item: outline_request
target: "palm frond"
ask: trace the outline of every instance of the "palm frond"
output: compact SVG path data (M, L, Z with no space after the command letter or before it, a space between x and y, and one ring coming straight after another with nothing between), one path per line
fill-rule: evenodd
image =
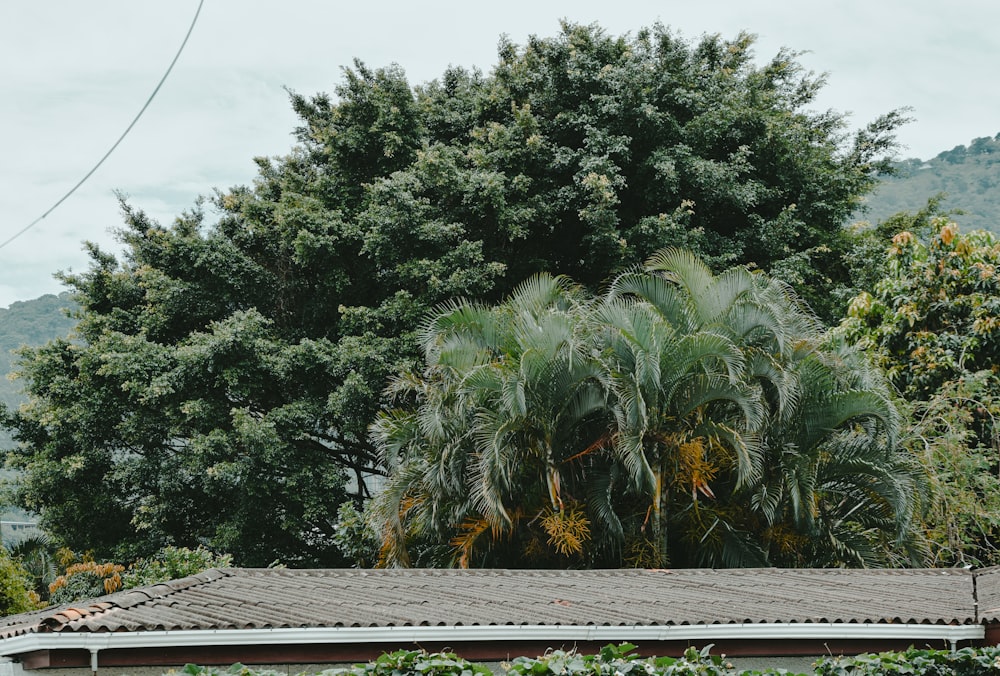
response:
M647 271L661 273L664 278L678 285L693 299L699 299L709 288L713 281L714 277L711 271L703 261L687 249L667 248L654 253L644 264Z
M602 540L605 546L621 548L625 536L623 524L615 508L613 491L615 470L614 466L595 464L589 471L589 479L586 493L588 510L595 525L593 532L596 539Z
M379 562L379 567L409 567L410 559L407 549L407 529L406 525L409 509L407 505L407 496L419 495L422 491L421 487L426 467L421 457L415 456L399 464L390 476L382 490L372 501L369 517L375 530L379 533L382 541Z
M492 530L492 524L485 518L471 518L460 524L458 534L453 537L450 544L455 551L455 560L458 568L466 569L470 568L473 556L473 551L480 537L485 533Z
M810 447L818 444L824 437L850 423L871 420L876 420L891 445L895 443L899 427L899 413L883 392L869 391L848 391L831 393L821 399L822 406L813 401L799 412L803 417L803 436L801 440L802 447Z
M689 304L674 283L665 278L636 271L623 273L613 281L602 305L614 305L630 297L640 299L649 304L663 321L675 330L686 333L696 330L697 323L691 313Z
M734 267L727 270L717 277L713 278L705 289L696 295L692 292L692 300L700 328L722 325L735 329L739 327L730 320L735 307L746 306L745 299L752 298L757 288L753 274L741 267ZM775 317L770 317L772 323L777 323Z

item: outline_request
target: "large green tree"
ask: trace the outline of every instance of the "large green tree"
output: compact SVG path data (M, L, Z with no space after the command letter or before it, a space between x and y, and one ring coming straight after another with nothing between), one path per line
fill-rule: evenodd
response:
M889 375L905 396L925 400L947 383L979 370L996 368L1000 352L1000 238L987 231L961 232L956 224L945 217L919 214L909 224L917 227L896 232L887 243L883 276L870 291L863 292L852 301L843 327L850 335L866 341L876 348Z
M369 516L381 535L384 564L411 564L410 548L419 562L482 566L755 565L870 565L921 562L924 552L914 526L915 491L922 485L914 462L896 445L900 421L885 381L862 352L824 333L787 286L740 266L717 276L688 252L669 250L653 256L645 270L622 274L600 300L558 278L533 278L499 306L448 305L425 328L423 369L398 376L391 391L403 398L400 408L381 415L372 432L392 470L386 490L376 497Z
M91 247L91 269L63 277L80 306L75 336L24 352L19 369L32 403L4 418L16 435L15 461L26 471L20 499L61 542L104 558L150 554L163 546L209 546L232 553L238 564L263 565L275 560L316 565L338 564L333 523L339 501L366 497L366 477L384 470L367 436L388 377L419 355L418 321L431 307L458 296L496 302L533 273L567 274L591 289L665 245L686 245L715 265L749 263L812 283L809 261L820 262L823 299L840 280L836 260L843 224L886 161L899 115L891 114L848 137L843 114L810 110L823 79L804 71L788 51L756 66L750 35L687 42L661 26L618 38L592 26L565 25L555 38L531 38L523 47L501 42L498 63L489 74L450 68L438 81L412 88L399 67L347 69L335 96L291 97L302 122L295 147L285 158L261 159L254 184L232 188L167 225L152 222L138 209L126 205L121 257Z

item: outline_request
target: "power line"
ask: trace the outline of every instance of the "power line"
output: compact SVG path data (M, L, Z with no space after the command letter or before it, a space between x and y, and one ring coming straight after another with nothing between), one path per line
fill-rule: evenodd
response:
M181 55L196 24L205 0L199 0L199 4L190 26L176 54L162 77L138 113L121 135L99 161L75 185L43 214L0 244L0 250L9 244L36 225L58 207L89 179L113 152L129 133L149 106L166 80Z

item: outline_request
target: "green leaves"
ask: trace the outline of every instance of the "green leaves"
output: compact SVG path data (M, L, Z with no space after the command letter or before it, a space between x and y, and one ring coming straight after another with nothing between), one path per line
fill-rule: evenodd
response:
M696 676L735 676L748 673L736 670L723 656L710 654L711 644L700 650L689 646L680 657L642 657L635 652L637 646L626 642L619 645L607 644L595 655L582 654L574 650L553 650L538 658L517 657L507 667L505 674L521 676Z
M566 24L556 36L501 46L499 64L487 75L454 68L426 86L411 87L400 67L346 69L335 97L290 95L301 121L296 146L281 158L260 159L254 184L218 193L164 227L124 203L120 258L89 244L91 269L61 276L81 305L75 338L25 353L20 368L34 403L10 419L20 444L17 462L27 471L21 498L59 539L102 556L149 554L162 546L210 544L232 552L238 564L265 565L277 558L305 565L336 565L332 516L341 501L368 497L366 479L400 463L379 457L367 428L387 406L381 395L392 374L428 362L427 382L446 391L428 409L447 409L447 425L425 410L405 427L425 428L434 448L424 468L450 466L461 453L480 454L467 468L487 481L479 499L493 526L520 518L511 504L519 462L500 450L515 447L539 479L530 498L547 495L551 507L581 499L594 462L615 424L593 402L613 396L630 408L633 421L673 416L657 407L706 373L702 394L737 381L718 405L699 400L681 416L730 407L754 419L755 387L743 382L747 345L780 344L800 326L781 327L763 306L734 301L753 275L745 270L724 274L702 289L693 277L679 303L674 291L644 297L673 331L718 336L639 355L627 365L645 384L676 371L678 389L655 401L611 389L592 331L576 318L590 300L554 282L549 297L523 280L568 275L593 291L662 248L683 243L711 265L686 270L704 281L714 269L740 262L775 270L804 250L837 253L843 248L842 222L873 183L880 157L891 149L895 117L879 121L854 145L842 135L843 115L808 110L820 84L785 52L765 67L755 66L750 35L685 42L659 24L632 37L610 36L597 27ZM528 314L495 316L486 324L446 333L431 350L421 320L434 307L496 302L515 291ZM620 435L635 441L623 477L647 473L644 488L615 486L628 502L653 489L641 454L644 430ZM428 524L470 517L448 480L435 482L450 497L446 516L429 510ZM432 388L395 384L395 392L417 399ZM626 276L617 281L619 295L643 292ZM633 530L641 529L645 514L632 505ZM818 289L843 282L832 272ZM749 447L750 435L730 436Z
M592 298L563 278L534 277L498 306L450 303L427 321L423 331L425 368L400 374L388 391L402 397L400 409L381 415L371 433L391 471L387 489L376 498L368 516L383 538L383 564L406 564L411 543L418 549L430 541L450 541L457 565L627 565L629 560L682 565L743 566L792 561L783 540L788 532L818 545L794 549L810 563L861 565L892 556L892 545L911 539L916 473L894 446L900 422L884 381L858 350L826 335L785 285L738 268L716 276L689 252L669 250L654 256L647 271L622 274L602 298Z
M156 553L154 557L139 560L131 565L123 576L122 584L124 588L129 589L179 579L202 572L211 568L224 568L232 565L232 557L227 554L216 554L202 547L193 549L168 546Z
M1000 664L1000 651L994 645L976 648L967 647L956 650L943 650L911 648L905 651L862 654L855 656L825 657L816 663L815 676L887 676L899 674L912 674L916 676L935 676L939 674L952 674L964 676L984 676L995 673Z
M994 502L998 453L996 438L997 394L1000 390L994 370L1000 351L1000 305L996 301L1000 286L996 273L1000 262L996 237L985 231L962 233L954 223L939 215L937 201L932 201L926 209L914 215L899 214L865 236L885 246L884 275L869 291L858 294L840 328L847 337L868 344L898 390L907 399L911 420L902 439L922 465L932 489L921 501L921 515L935 562L944 565L962 564L989 565L1000 561L994 542L998 527L997 506Z
M635 653L636 646L624 643L617 646L610 644L602 648L598 654L582 654L576 651L553 650L538 658L518 657L504 665L506 675L522 676L802 676L774 668L755 670L737 669L721 655L711 653L712 644L699 650L689 646L680 657L641 657ZM905 674L916 676L987 676L995 672L1000 661L1000 653L995 646L954 650L910 649L899 652L869 653L852 656L824 657L816 662L813 676L888 676ZM488 676L489 672L483 665L468 662L450 653L427 653L423 651L398 651L384 654L370 663L322 671L320 676L401 676L405 674L431 674L435 676ZM197 676L270 676L276 672L265 670L253 670L238 664L226 669L187 665L181 673Z
M6 547L0 547L0 616L10 615L25 612L36 609L39 604L39 597L32 589L32 582L31 577L22 564L13 558Z
M356 664L351 667L327 670L321 673L330 676L402 676L406 674L429 676L492 676L492 671L486 666L465 660L453 653L443 652L431 653L421 650L399 650L389 653L384 653L368 664Z

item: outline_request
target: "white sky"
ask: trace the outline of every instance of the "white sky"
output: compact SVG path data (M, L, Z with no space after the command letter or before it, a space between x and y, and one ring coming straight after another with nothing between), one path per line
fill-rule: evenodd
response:
M818 106L851 113L852 124L859 127L891 109L910 106L916 119L899 133L904 157L928 158L976 138L1000 133L1000 3L993 0L622 0L509 0L487 3L435 0L420 2L335 2L331 0L207 0L186 50L154 102L124 142L82 188L33 229L0 250L0 307L64 289L51 275L58 270L84 271L89 265L81 243L88 239L117 252L111 233L121 222L113 190L129 194L131 203L167 224L200 195L253 180L253 156L287 153L297 121L288 104L285 86L303 94L331 91L355 56L374 68L398 62L414 85L438 77L449 64L489 69L495 61L497 40L504 32L520 45L529 34L555 35L561 18L580 23L597 22L611 34L632 33L659 20L690 40L709 32L731 37L743 29L759 35L756 53L762 62L784 47L808 52L799 59L809 69L830 74ZM97 162L138 112L175 54L198 5L198 0L147 1L125 0L2 0L0 14L0 242L41 215Z

